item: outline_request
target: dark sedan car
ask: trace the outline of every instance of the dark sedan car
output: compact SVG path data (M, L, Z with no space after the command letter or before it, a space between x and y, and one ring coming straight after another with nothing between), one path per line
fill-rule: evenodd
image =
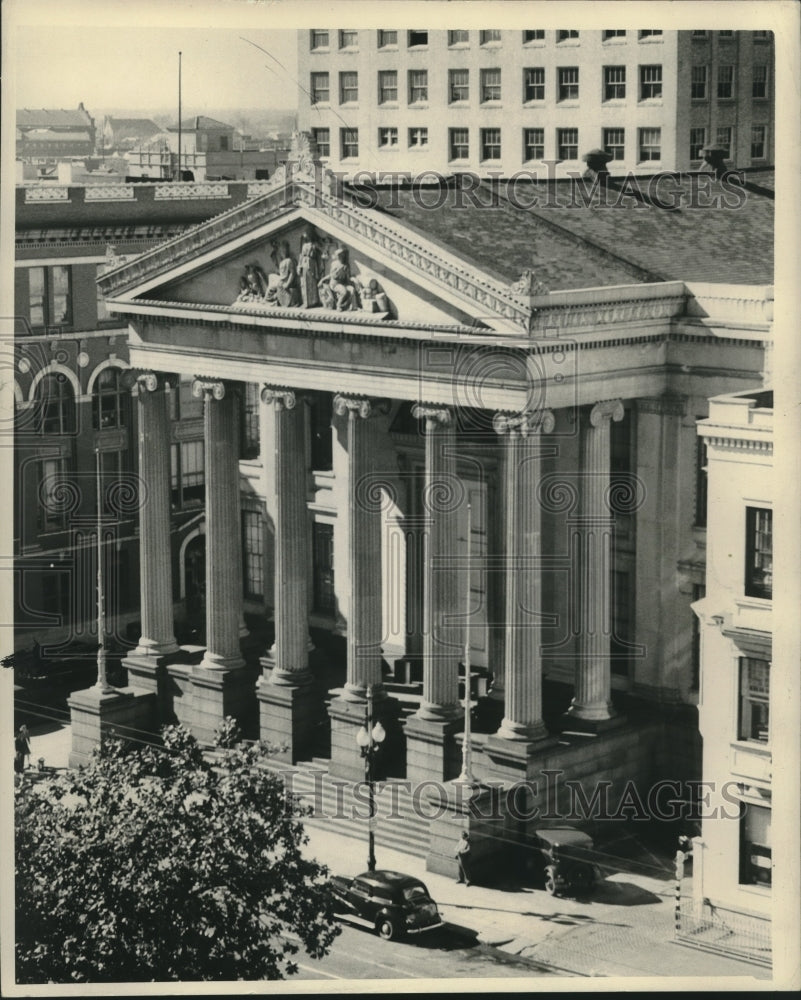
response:
M335 897L343 905L337 915L359 924L376 930L381 937L387 939L429 931L443 925L436 904L431 898L424 883L414 877L390 870L363 873L355 877L333 876L331 882Z

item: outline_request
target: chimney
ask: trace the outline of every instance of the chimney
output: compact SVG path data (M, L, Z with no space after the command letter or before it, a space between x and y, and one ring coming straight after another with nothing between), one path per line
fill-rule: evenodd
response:
M609 173L607 165L613 158L611 154L599 148L595 148L583 155L582 159L588 165L583 177L592 180L598 179L599 183L604 187L609 177Z
M725 160L726 152L723 148L715 146L701 148L701 154L702 158L714 172L716 179L720 179L726 172Z

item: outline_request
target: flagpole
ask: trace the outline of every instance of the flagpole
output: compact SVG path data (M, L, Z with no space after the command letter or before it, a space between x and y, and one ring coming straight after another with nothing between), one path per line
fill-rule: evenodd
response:
M466 608L464 657L465 675L464 722L462 754L462 769L457 781L463 784L474 785L475 781L472 771L471 758L471 725L470 642L471 588L471 525L472 517L471 506L468 502L467 509L467 550L466 591L465 604Z
M178 145L177 168L177 180L181 182L181 155L182 133L182 111L181 88L181 68L182 52L179 50L178 85Z

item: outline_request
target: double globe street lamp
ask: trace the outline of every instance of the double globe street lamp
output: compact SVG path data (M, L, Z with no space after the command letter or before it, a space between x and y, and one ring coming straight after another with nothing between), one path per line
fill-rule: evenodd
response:
M368 686L366 696L365 722L356 734L356 740L365 763L365 780L368 786L369 804L368 835L368 870L372 873L376 869L375 848L375 812L373 766L373 758L386 738L386 731L379 720L373 726L373 699L372 686Z

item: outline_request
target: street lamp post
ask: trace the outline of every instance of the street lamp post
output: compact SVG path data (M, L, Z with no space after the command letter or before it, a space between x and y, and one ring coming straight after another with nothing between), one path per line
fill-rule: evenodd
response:
M368 686L365 713L365 724L357 731L356 740L365 763L365 780L368 786L369 804L368 837L368 870L374 872L376 867L374 830L375 824L375 811L373 769L373 758L386 737L386 731L379 720L374 726L372 722L373 699L372 686Z

